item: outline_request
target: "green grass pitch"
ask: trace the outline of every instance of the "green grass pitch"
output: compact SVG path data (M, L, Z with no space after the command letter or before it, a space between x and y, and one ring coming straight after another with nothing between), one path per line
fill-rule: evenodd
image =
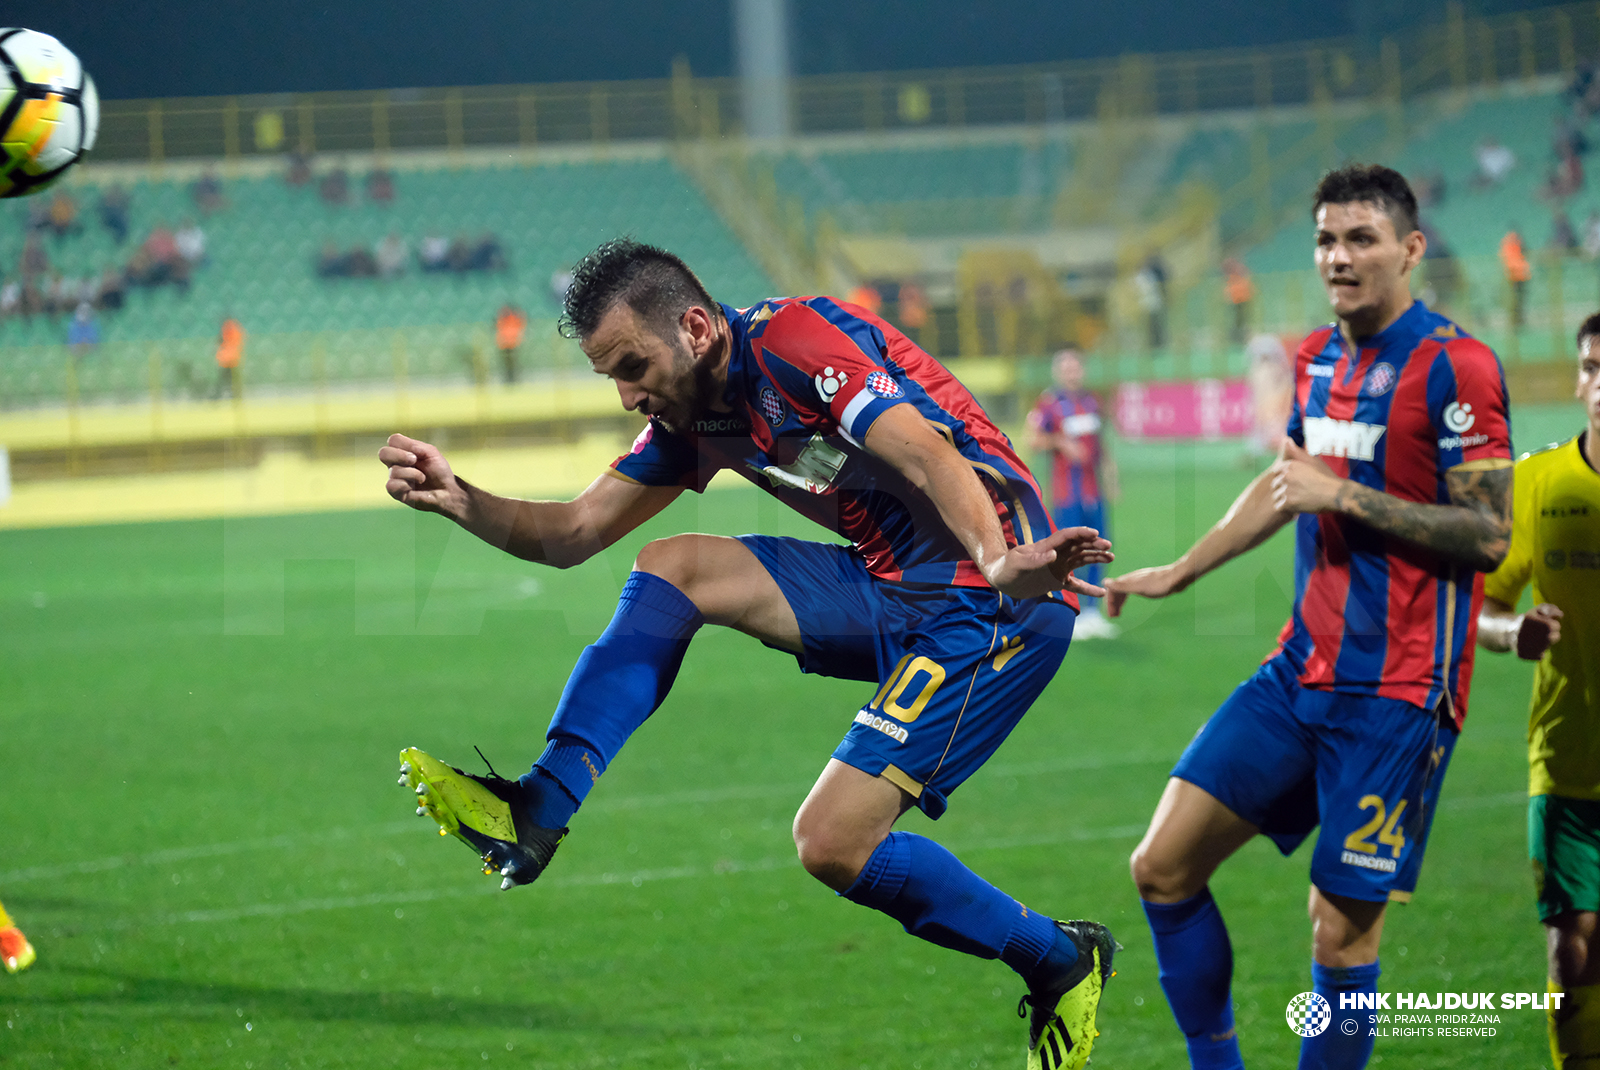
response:
M818 534L752 490L691 495L603 557L565 573L517 563L433 518L403 511L6 533L0 536L0 736L5 785L0 834L0 895L39 948L36 968L0 982L0 1067L571 1067L958 1068L1022 1066L1021 986L1007 969L917 942L885 918L836 897L798 868L788 830L793 813L870 687L798 674L791 659L714 628L696 637L673 695L614 762L541 882L503 895L458 842L439 838L394 779L398 749L415 744L471 769L474 743L510 776L527 767L574 658L604 625L633 555L645 539L683 530ZM913 811L904 826L939 838L984 875L1040 911L1108 921L1126 946L1103 1004L1096 1068L1186 1066L1126 864L1176 756L1204 718L1269 649L1289 603L1287 534L1182 596L1136 606L1119 642L1075 644L1058 676L1008 743L934 824ZM1484 655L1416 901L1389 913L1383 990L1542 991L1543 956L1524 848L1526 666ZM1223 869L1213 887L1233 930L1239 1029L1250 1066L1292 1067L1298 1042L1283 1022L1286 1001L1309 986L1306 849L1287 861L1259 840ZM1113 532L1123 568L1163 561L1222 513L1244 475L1201 468L1181 449L1168 467L1128 473ZM1504 1012L1494 1039L1379 1039L1373 1065L1528 1069L1548 1063L1542 1012Z

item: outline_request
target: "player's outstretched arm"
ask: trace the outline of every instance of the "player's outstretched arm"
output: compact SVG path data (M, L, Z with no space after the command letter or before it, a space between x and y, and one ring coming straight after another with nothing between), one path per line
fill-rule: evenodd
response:
M473 485L456 475L436 446L395 433L379 451L379 460L389 468L386 489L392 498L416 509L439 513L494 546L522 559L563 568L579 564L656 514L682 492L679 487L648 487L605 473L571 502L535 501L501 497Z
M1280 509L1292 512L1338 512L1365 523L1376 530L1411 542L1478 571L1491 572L1506 558L1512 533L1513 468L1510 459L1476 461L1457 466L1444 473L1451 504L1422 503L1405 500L1338 476L1291 442L1278 462L1272 468L1275 502Z
M953 532L991 585L1011 597L1026 598L1061 589L1099 596L1104 592L1069 574L1071 569L1113 560L1110 543L1090 528L1062 529L1035 543L1008 548L992 500L966 459L948 441L932 429L912 405L894 405L880 415L866 434L865 448L897 469L935 504L948 528Z
M1273 503L1271 473L1270 468L1251 481L1223 517L1179 559L1167 565L1141 569L1105 580L1107 615L1117 617L1130 594L1158 599L1182 591L1202 576L1262 543L1291 520L1293 514L1280 511Z
M1539 604L1526 614L1518 614L1512 606L1486 595L1478 620L1478 642L1483 648L1498 652L1515 651L1520 659L1536 661L1560 640L1560 621L1563 615L1559 607L1549 603Z

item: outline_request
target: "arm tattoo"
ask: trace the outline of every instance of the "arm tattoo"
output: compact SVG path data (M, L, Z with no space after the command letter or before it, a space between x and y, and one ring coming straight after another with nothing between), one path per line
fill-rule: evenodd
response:
M1401 538L1433 551L1450 560L1483 572L1493 571L1505 557L1511 538L1513 469L1509 466L1496 468L1456 467L1445 474L1451 505L1409 502L1346 479L1336 499L1336 510L1389 535Z

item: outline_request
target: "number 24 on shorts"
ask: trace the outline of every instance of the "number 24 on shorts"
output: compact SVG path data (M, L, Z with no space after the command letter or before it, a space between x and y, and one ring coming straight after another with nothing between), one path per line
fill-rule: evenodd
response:
M1361 798L1357 807L1362 810L1373 810L1374 814L1366 823L1349 834L1344 841L1344 849L1376 856L1379 850L1378 843L1391 847L1393 857L1398 859L1406 843L1399 822L1408 802L1402 799L1392 812L1387 812L1383 799L1374 793ZM1377 845L1370 841L1373 832L1377 833Z

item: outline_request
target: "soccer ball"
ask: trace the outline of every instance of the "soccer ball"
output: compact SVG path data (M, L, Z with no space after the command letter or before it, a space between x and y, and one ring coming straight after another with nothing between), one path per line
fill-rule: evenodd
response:
M0 198L29 195L47 187L92 148L98 128L99 109L96 88L76 56L52 36L27 29L0 28Z

